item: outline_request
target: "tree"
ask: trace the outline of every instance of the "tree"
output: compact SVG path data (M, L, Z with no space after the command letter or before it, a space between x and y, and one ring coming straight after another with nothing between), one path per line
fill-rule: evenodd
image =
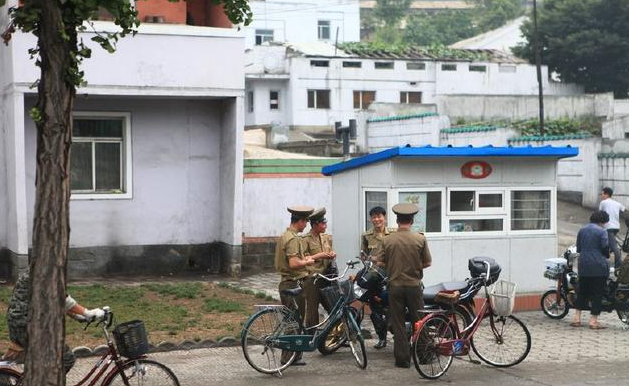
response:
M501 27L508 21L521 16L524 12L524 4L522 0L465 0L474 5L474 11L473 9L475 23L482 32L487 31Z
M478 28L474 26L471 13L467 11L453 10L446 10L429 14L425 13L416 14L409 17L406 28L404 32L405 41L415 44L422 45L449 45L458 41L474 36L479 32Z
M384 43L396 44L400 43L402 39L402 35L400 31L400 23L407 15L410 9L411 0L377 0L376 5L373 10L373 19L376 23L375 38L376 41Z
M28 333L29 339L26 349L25 374L24 385L65 385L61 354L64 346L65 321L64 316L64 302L66 291L66 270L70 229L69 224L69 199L70 195L69 168L72 125L72 109L77 87L83 82L83 73L80 69L81 60L90 57L91 51L81 40L79 33L87 28L85 23L96 17L99 8L107 10L120 28L119 32L96 36L92 39L109 52L114 52L118 39L135 33L138 25L137 13L128 0L23 0L18 7L10 7L11 24L1 36L7 42L15 30L34 34L37 38L37 46L28 50L40 68L40 77L37 83L39 101L29 114L36 124L37 136L36 190L32 247L29 257L29 267L31 278ZM249 24L252 17L247 0L207 0L217 4L223 4L227 15L232 22ZM0 0L0 7L5 5L7 0Z
M545 0L538 8L538 29L541 49L542 63L548 65L549 70L557 73L562 81L582 84L587 92L613 92L617 98L629 98L629 2L625 0ZM515 54L533 61L535 57L533 29L532 22L528 21L523 26L521 31L528 42L516 48Z

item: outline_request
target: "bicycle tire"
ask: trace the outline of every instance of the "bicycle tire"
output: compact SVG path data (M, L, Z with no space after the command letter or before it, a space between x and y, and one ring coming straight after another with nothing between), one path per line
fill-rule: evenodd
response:
M471 341L471 345L473 350L480 359L488 364L498 367L508 367L513 366L523 361L529 353L531 348L531 336L529 331L525 325L519 319L512 315L505 317L487 314L483 318ZM495 328L490 327L492 322Z
M259 372L267 374L274 374L280 372L290 366L297 356L297 352L293 352L287 351L289 357L282 364L282 350L276 348L273 342L273 337L279 335L288 335L292 333L298 333L295 330L296 326L290 322L290 315L288 310L283 308L268 308L255 313L245 324L241 333L241 345L245 359L253 369ZM261 359L260 364L256 358Z
M366 369L367 365L367 356L365 346L364 339L353 314L351 311L345 311L345 319L347 335L347 340L349 344L351 352L356 362L357 366L361 369Z
M0 386L18 386L22 384L21 381L22 374L19 372L10 368L0 368Z
M472 323L475 315L465 306L459 304L455 304L453 310L457 317L456 318L460 333L463 330Z
M437 379L445 374L448 370L453 360L453 356L449 355L442 355L438 346L442 342L456 338L456 331L451 321L443 315L434 314L427 317L422 326L417 332L412 343L412 355L414 364L421 377L429 379Z
M347 340L347 336L345 332L345 325L342 320L339 320L329 331L321 342L317 348L319 352L323 355L329 355L335 352L346 344ZM362 318L361 316L362 312L362 309L358 310L351 306L351 312L353 313L357 323L360 326Z
M129 386L139 385L164 386L181 386L175 374L165 365L156 361L148 359L140 358L141 359L130 360L123 364L122 370L126 376ZM107 379L103 382L102 386L126 386L120 371L117 369L109 375Z
M569 313L570 307L566 298L562 293L560 296L561 301L558 302L556 290L549 290L542 295L540 302L541 307L544 314L552 319L562 319ZM561 307L563 302L563 308Z
M628 325L629 325L629 310L624 310L616 309L618 318L619 316L620 321Z

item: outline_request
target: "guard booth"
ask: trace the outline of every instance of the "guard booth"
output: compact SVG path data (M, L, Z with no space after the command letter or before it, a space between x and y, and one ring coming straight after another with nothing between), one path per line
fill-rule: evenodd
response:
M414 220L414 229L426 235L434 264L424 272L424 284L429 285L444 281L462 280L469 277L468 259L477 256L493 257L502 267L501 279L517 282L519 293L542 291L549 283L543 276L545 259L557 256L556 186L558 159L578 155L578 148L545 146L541 147L413 147L407 146L393 148L324 167L322 173L332 177L332 202L334 247L339 257L340 264L359 255L359 234L372 226L367 212L372 208L379 205L387 210L388 227L396 227L392 206L401 202L414 202L420 209Z

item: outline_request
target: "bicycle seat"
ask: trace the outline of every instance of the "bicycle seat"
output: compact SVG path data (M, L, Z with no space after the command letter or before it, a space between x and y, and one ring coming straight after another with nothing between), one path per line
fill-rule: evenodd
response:
M424 288L423 295L424 300L425 304L435 304L435 298L438 293L442 291L460 291L465 289L468 287L468 283L465 281L459 281L457 282L443 282L435 285L429 286Z
M281 290L281 294L289 296L295 297L299 295L303 292L303 288L299 287L296 288Z

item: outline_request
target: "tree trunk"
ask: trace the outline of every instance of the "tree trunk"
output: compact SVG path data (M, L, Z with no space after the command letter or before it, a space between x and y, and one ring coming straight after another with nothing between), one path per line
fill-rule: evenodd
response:
M40 119L36 118L37 134L37 150L36 189L32 249L29 259L31 282L29 309L28 338L25 366L25 386L65 386L65 374L62 363L65 329L66 268L70 230L69 223L69 199L70 193L69 168L72 122L72 110L75 88L66 78L68 69L72 67L70 48L76 45L76 31L66 28L66 41L61 35L62 25L62 5L55 0L42 0L39 41L41 75L38 87L39 99L37 103Z

